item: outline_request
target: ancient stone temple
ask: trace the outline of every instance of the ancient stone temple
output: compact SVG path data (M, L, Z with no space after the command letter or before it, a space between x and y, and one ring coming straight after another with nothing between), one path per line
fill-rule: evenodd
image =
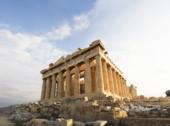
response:
M70 55L65 56L67 57L62 57L59 59L54 63L50 63L48 68L41 71L43 80L41 96L41 100L50 100L70 98L79 98L87 96L87 97L100 96L112 96L116 98L130 98L130 99L136 96L136 88L133 86L128 87L127 84L126 80L123 75L123 74L119 68L108 58L107 53L107 52L104 47L100 40L96 40L89 45L89 47L82 49L79 48L78 50Z

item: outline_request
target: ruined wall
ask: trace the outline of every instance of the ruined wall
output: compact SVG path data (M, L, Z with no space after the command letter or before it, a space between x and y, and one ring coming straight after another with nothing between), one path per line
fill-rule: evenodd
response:
M136 98L137 96L137 92L136 88L133 84L129 86L129 91L132 98Z
M120 122L120 126L170 126L170 118L129 118L125 119L122 119Z

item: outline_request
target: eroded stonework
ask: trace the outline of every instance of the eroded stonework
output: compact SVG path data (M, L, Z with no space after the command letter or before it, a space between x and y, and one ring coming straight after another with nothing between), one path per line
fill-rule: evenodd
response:
M107 52L104 47L100 40L96 40L90 44L88 48L80 49L80 48L75 52L70 55L65 56L67 57L62 57L58 59L55 63L50 63L48 68L41 71L43 80L41 96L41 100L51 100L71 98L91 97L98 96L111 96L115 98L127 98L131 99L137 96L136 87L132 85L128 87L126 80L123 75L123 74L117 66L108 58L107 53Z

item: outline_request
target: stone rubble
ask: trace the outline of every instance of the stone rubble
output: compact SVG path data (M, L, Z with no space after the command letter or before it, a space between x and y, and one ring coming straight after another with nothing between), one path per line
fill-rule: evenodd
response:
M117 118L122 118L127 117L127 115L126 111L118 107L122 103L118 103L121 101L114 101L114 99L112 98L105 97L101 98L97 98L93 99L82 98L73 100L67 99L67 100L48 103L46 102L38 102L26 104L24 104L17 106L14 112L13 111L9 119L14 122L18 121L22 122L26 126L39 126L47 125L51 126L55 125L60 126L76 125L79 126L88 125L92 124L96 126L104 125L104 122L113 123L113 120ZM101 120L99 121L95 122L97 121L95 120ZM71 120L73 121L69 120L68 119L73 119ZM87 123L90 122L92 123Z
M62 101L55 101L50 103L44 102L38 102L26 104L24 104L17 106L14 112L12 112L10 117L8 118L14 122L18 122L18 121L22 122L25 126L102 126L110 124L114 126L115 125L119 124L119 120L121 120L124 118L170 118L170 106L162 103L161 104L157 104L144 103L139 102L139 103L127 100L128 99L122 100L116 100L112 98L106 97L102 97L98 98L91 99L85 98L75 99L73 100L69 99Z
M163 98L161 98L162 102L159 98L152 98L147 101L142 102L142 100L139 102L132 102L126 106L123 106L128 108L128 117L133 117L137 118L135 117L150 118L169 118L170 116L170 107L169 102L166 102L169 100L165 100L164 102ZM158 101L159 99L159 102L156 101ZM164 99L166 99L165 97ZM152 100L154 99L154 101Z

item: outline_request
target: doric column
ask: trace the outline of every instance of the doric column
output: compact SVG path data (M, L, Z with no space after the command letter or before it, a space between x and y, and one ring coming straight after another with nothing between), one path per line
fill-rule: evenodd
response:
M120 86L121 96L123 96L123 86L121 78L121 75L119 75Z
M48 77L46 81L46 88L45 99L49 99L50 97L50 77Z
M45 90L46 86L46 79L44 77L43 81L41 93L41 100L44 100L45 98L45 92L46 88Z
M109 81L110 79L109 85L110 83L110 92L114 95L115 94L114 90L114 86L113 73L111 65L109 68L109 79L110 77Z
M122 76L120 76L122 87L122 96L125 96L125 87Z
M65 93L66 97L70 96L70 91L71 85L70 87L71 83L71 79L70 70L71 69L67 68L66 73L66 95Z
M120 88L121 96L125 96L123 94L123 85L121 77L121 75L119 75Z
M113 75L114 86L114 90L117 95L119 95L118 84L116 71L113 69L113 73L112 71Z
M109 84L110 92L113 94L114 93L113 80L112 70L111 66L108 66L108 72Z
M98 55L94 58L96 58L96 91L99 93L103 93L104 91L103 75L102 66L101 58L100 55Z
M80 90L79 77L79 66L77 64L75 67L75 85L74 89L75 87L74 94L76 96L78 96L80 94Z
M125 82L125 96L128 97L127 90L127 86Z
M119 75L116 71L116 76L118 89L118 95L121 96L121 86L119 76Z
M57 87L58 93L58 98L61 98L62 96L62 89L63 81L63 77L62 72L59 72L58 77L58 89Z
M85 62L85 95L87 93L91 93L92 89L92 85L91 74L91 70L89 60L88 58Z
M125 79L124 78L125 89L125 93L126 97L129 97L128 94L127 84Z
M123 96L123 87L121 79L121 75L119 75L120 88L121 96Z
M109 90L109 83L108 74L108 70L106 61L103 61L103 73L104 85L104 89L107 93Z
M123 91L124 91L123 95L126 96L126 92L125 88L126 86L123 82Z
M125 98L126 96L126 84L124 80L124 78L122 78L123 87L124 89L123 88L124 94Z
M51 93L51 98L50 96L51 99L55 98L55 94L56 84L56 78L55 74L53 75L52 76L52 80Z

